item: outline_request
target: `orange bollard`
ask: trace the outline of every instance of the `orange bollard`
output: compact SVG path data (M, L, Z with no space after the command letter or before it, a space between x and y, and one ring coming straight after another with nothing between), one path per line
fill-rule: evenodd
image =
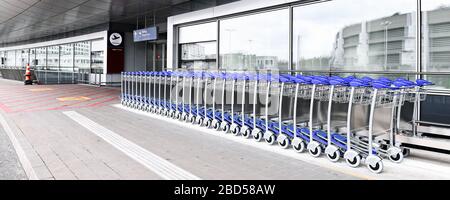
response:
M26 69L25 76L24 85L32 85L31 72L29 64L27 64Z

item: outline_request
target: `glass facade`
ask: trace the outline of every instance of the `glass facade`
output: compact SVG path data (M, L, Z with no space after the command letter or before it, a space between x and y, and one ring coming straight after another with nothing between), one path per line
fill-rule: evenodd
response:
M377 1L369 0L338 0L293 8L293 65L296 70L331 70L376 71L416 71L416 12L416 0L381 0Z
M222 69L280 69L326 71L332 70L345 71L361 71L444 72L450 71L450 22L450 3L446 0L433 0L421 1L422 23L418 24L418 0L381 0L377 1L369 0L333 0L329 1L300 5L294 4L281 8L250 14L237 15L230 18L219 18L213 22L182 26L178 28L178 51L179 67L188 68L211 68L217 63L216 57L220 58L218 66ZM444 76L430 77L444 88L450 88L450 81ZM419 66L417 55L417 47L419 43L417 33L419 29L422 33L421 38L422 62Z
M33 68L40 70L45 70L69 72L77 72L81 71L87 73L103 73L105 54L104 50L106 46L103 40L95 40L93 41L87 41L65 44L50 46L27 49L3 51L0 51L0 56L3 62L0 66L4 67L23 68L29 63Z
M422 14L422 70L426 72L450 72L450 2L446 0L427 0L421 2ZM450 80L448 76L443 76L439 75L437 76L428 76L427 78L436 83L436 88L445 89L450 89Z
M220 20L220 67L224 69L275 69L288 70L289 56L289 9L273 11L263 13L228 19Z

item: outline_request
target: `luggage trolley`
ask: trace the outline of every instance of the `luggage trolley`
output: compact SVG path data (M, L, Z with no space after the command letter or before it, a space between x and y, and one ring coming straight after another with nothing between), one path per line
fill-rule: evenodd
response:
M309 125L309 130L303 129L309 136L309 143L307 147L308 151L312 156L317 157L324 151L327 155L328 159L334 162L338 161L341 156L341 149L343 147L335 144L339 144L332 139L336 136L332 132L331 118L332 112L332 108L333 102L341 102L348 98L347 94L347 89L348 79L352 79L354 77L350 77L346 79L337 76L331 77L317 76L312 79L313 88L311 94L310 116ZM313 119L314 102L317 98L318 101L328 101L327 122L327 130L319 129L314 130Z
M149 105L150 105L149 100L150 96L149 95L149 78L150 72L146 71L147 72L143 72L143 104L141 108L142 111L148 111Z
M269 132L269 126L272 124L271 119L269 119L269 99L271 94L271 89L273 81L278 81L277 78L279 76L274 76L268 73L269 74L263 75L258 77L258 81L257 88L258 92L264 94L265 92L265 111L264 116L257 117L255 112L254 114L253 123L254 127L252 131L252 135L255 140L259 142L263 139L269 144L273 144L276 140L275 135L271 132ZM256 102L255 102L254 108L256 111Z
M170 96L171 88L172 72L168 71L162 72L163 74L164 79L163 84L163 89L161 89L163 94L162 95L162 101L161 105L162 109L160 113L163 116L168 116L170 112L171 105ZM168 96L169 94L169 98Z
M400 119L403 106L405 102L410 102L414 104L414 108L412 121L414 122L416 119L416 112L417 104L422 101L425 101L426 97L426 94L424 94L424 87L434 84L425 80L419 79L414 82L407 80L403 78L399 78L392 83L399 88L394 97L394 103L391 116L392 117L390 129L388 142L389 146L387 150L388 155L390 160L397 163L401 162L405 156L409 154L409 149L404 148L400 147L400 144L396 144L395 135L399 134L400 126ZM413 125L413 132L415 132Z
M121 104L124 106L128 106L129 104L129 97L130 99L129 90L129 76L130 72L122 72L122 81L121 94L122 92L121 99Z
M187 122L190 122L191 117L194 115L193 106L194 106L193 101L193 85L195 76L194 72L189 71L184 73L184 78L183 85L184 83L183 96L183 110L182 115L180 120ZM188 82L188 84L185 83Z
M253 99L252 106L253 104L252 114L250 115L243 115L244 117L243 121L244 121L243 125L241 129L241 134L244 138L248 138L253 137L262 131L258 126L257 124L261 121L258 119L262 117L262 113L258 112L257 111L258 99L258 95L259 87L267 87L266 83L260 81L264 78L264 75L257 73L254 74L246 74L249 76L247 76L249 81L248 85L249 87L248 91L249 93L249 97L253 94ZM263 136L259 136L260 139Z
M136 94L135 93L135 82L136 72L130 72L128 78L129 92L129 96L128 107L133 108L134 108Z
M240 78L240 74L236 73L227 73L224 77L225 79L223 84L222 103L221 116L221 120L220 129L226 133L230 132L230 130L233 123L234 125L236 120L235 111L235 100L236 84L239 78ZM229 106L229 108L226 100L227 94L231 94L231 102Z
M175 79L175 83L174 81L175 87L175 101L172 113L171 114L171 118L176 119L180 119L182 114L182 108L180 107L180 103L181 104L179 99L180 95L180 91L182 92L183 90L183 88L180 90L180 79L182 83L183 86L183 72L176 72L175 74L174 72Z
M139 90L139 86L140 72L134 72L133 77L133 84L134 88L133 93L133 101L132 108L137 109L139 105L140 101Z
M329 96L330 89L330 85L328 77L322 76L314 76L311 81L313 85L311 91L310 110L309 129L302 129L305 134L309 135L309 142L307 148L310 154L314 157L318 157L322 154L323 148L323 144L328 142L317 136L317 131L314 131L313 117L315 100L324 101L328 100Z
M309 132L304 122L298 122L297 117L299 113L298 108L298 100L300 99L305 100L309 100L311 97L313 84L311 83L312 79L311 77L300 75L296 75L293 80L295 84L295 87L293 91L288 90L286 93L289 95L293 95L294 99L293 118L293 123L287 126L286 135L290 141L292 147L296 152L301 153L305 150L306 144L308 144L310 140L309 139ZM278 139L280 140L284 138Z
M365 162L370 171L376 173L380 173L383 169L383 164L381 156L386 155L380 148L374 148L373 141L373 132L374 112L376 107L385 106L393 103L394 97L395 92L392 91L392 83L386 81L382 79L372 81L372 97L369 115L369 128L367 140L367 150L368 154L366 158L365 157Z
M207 117L207 112L206 114L207 108L207 104L206 100L207 94L207 89L208 77L206 72L200 72L196 73L197 82L196 93L196 111L195 119L191 121L195 124L202 126L204 122ZM203 98L202 94L204 94Z
M142 109L144 105L144 99L143 88L144 72L140 71L137 74L137 88L136 86L137 92L137 102L136 109L141 110L143 110Z
M278 102L279 100L278 109L278 121L274 121L270 120L266 124L269 130L264 134L264 138L266 142L272 145L277 141L280 147L286 148L290 145L290 141L286 134L287 130L287 126L285 124L290 122L285 122L285 119L283 117L283 100L286 93L290 92L294 84L294 80L295 78L289 75L284 74L272 76L272 81L276 83L274 83L271 88L271 94L279 95ZM289 117L288 121L292 120Z
M157 105L156 92L157 88L156 83L157 85L157 80L158 72L150 72L150 80L149 84L151 89L150 94L151 95L150 102L151 106L149 110L152 113L156 113L157 109Z
M223 112L225 108L225 93L227 78L227 74L223 72L217 72L219 73L214 73L213 98L213 118L210 126L207 127L212 128L218 131L220 130L222 122L223 122ZM216 107L217 101L216 103L217 97L217 86L218 82L220 85L220 80L222 84L221 94L222 92L221 99L221 110L217 110Z
M250 130L249 124L250 126L252 120L247 116L253 112L247 113L246 112L246 104L247 100L246 97L248 93L250 95L249 89L250 87L250 78L249 74L245 73L242 74L238 75L236 82L237 92L241 92L242 95L241 100L241 109L240 113L234 113L233 111L233 120L230 128L233 135L238 136L243 130L243 132L247 132L247 136L251 134L247 131ZM234 97L233 100L234 102Z
M190 95L192 101L190 105L191 109L190 115L187 121L193 124L196 124L197 118L199 117L200 111L199 103L200 101L200 94L201 84L203 73L201 72L194 72L192 75L191 87L192 89L191 93L193 93Z
M205 76L205 85L204 90L205 88L204 99L204 106L203 104L204 117L197 120L197 123L208 128L212 128L212 122L215 118L215 98L216 82L216 74L211 72L208 72ZM212 103L211 107L208 107L209 103ZM212 99L209 99L208 96L212 96Z

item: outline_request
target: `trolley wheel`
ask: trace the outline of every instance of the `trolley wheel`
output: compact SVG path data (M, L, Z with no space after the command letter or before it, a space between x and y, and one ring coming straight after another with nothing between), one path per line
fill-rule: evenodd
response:
M390 155L389 158L392 162L397 163L399 163L403 161L404 156L402 152L400 152L394 155Z
M189 120L191 122L189 123L196 124L196 116L191 116Z
M249 137L250 139L251 133L251 129L246 129L246 130L241 133L241 134L243 137L248 139Z
M271 135L268 139L265 139L266 143L270 144L268 145L272 145L276 142L276 138L275 135Z
M207 128L211 128L212 122L212 120L207 120L205 123L205 125Z
M234 129L233 127L231 131L234 136L238 136L239 135L241 130L240 130L239 126L235 126Z
M354 168L358 167L361 163L361 158L359 155L357 156L352 159L346 159L346 163L351 167Z
M223 132L228 133L230 130L230 125L228 124L226 124L222 129Z
M313 149L309 149L309 153L314 157L319 157L321 154L322 153L321 150L320 146L318 146Z
M328 159L333 162L337 162L340 158L340 151L338 150L330 154L327 154Z
M306 146L304 142L302 141L295 145L293 145L293 149L297 152L299 153L303 153L305 150L305 146Z
M202 126L203 124L203 120L204 122L203 118L199 117L196 119L196 124Z
M287 137L286 139L282 140L284 141L278 142L278 145L284 149L287 149L288 148L290 144L290 141Z
M262 139L263 138L262 133L260 130L257 134L253 135L253 139L258 142L260 142Z
M403 157L408 157L410 154L411 150L407 148L403 148L402 151Z
M382 172L383 170L383 164L381 160L372 165L371 164L367 165L367 166L371 172L378 174Z
M220 129L220 123L214 123L213 125L214 127L213 128L217 131L221 130Z

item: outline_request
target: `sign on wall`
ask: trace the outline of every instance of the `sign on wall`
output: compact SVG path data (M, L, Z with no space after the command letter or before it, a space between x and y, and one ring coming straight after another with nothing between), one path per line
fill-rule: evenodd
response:
M124 41L125 43L124 35L122 32L118 32L110 31L108 34L108 40L107 61L107 73L110 74L119 73L124 70L125 61L124 63L125 53L124 55L125 48Z
M109 46L113 48L119 48L123 47L124 37L123 39L123 34L118 32L111 32L109 33L108 42Z
M150 27L144 29L134 30L133 34L134 38L134 42L149 41L153 40L157 40L158 38L158 31L157 27Z

